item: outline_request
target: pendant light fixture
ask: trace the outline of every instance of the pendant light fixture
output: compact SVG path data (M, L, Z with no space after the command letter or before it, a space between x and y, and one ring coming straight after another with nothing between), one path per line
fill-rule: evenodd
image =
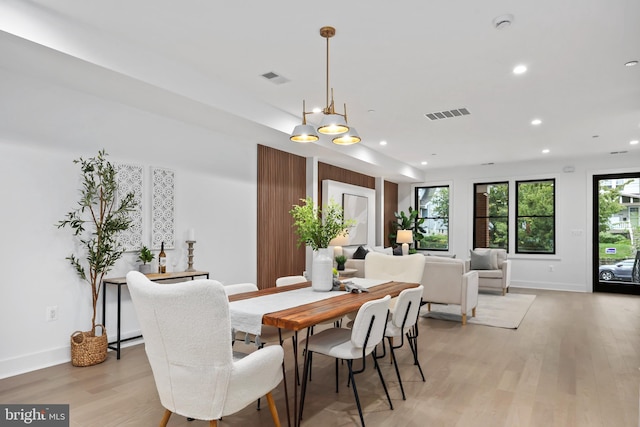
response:
M291 135L290 140L296 142L305 143L318 141L319 137L314 127L306 123L306 117L305 106L305 102L303 99L303 121L301 125L297 125L294 129Z
M336 144L341 145L349 145L357 143L361 141L361 139L353 127L350 127L347 122L346 104L344 104L344 114L336 113L333 95L333 89L329 93L329 39L335 35L335 28L328 26L320 28L320 35L326 39L326 105L322 112L324 115L317 132L335 137L331 140ZM314 112L305 112L305 104L303 100L303 119L301 125L296 126L290 138L293 142L313 142L318 141L319 137L314 128L306 123L306 115Z

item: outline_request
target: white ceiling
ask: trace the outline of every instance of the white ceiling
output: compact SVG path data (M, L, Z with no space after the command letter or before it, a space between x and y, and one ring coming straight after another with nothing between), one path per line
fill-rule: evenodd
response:
M640 59L640 0L471 0L387 2L326 1L313 4L294 0L217 2L212 1L126 0L95 1L77 0L0 0L0 129L6 134L27 134L70 145L90 138L97 128L112 137L130 126L146 133L144 116L162 117L191 130L185 132L161 130L149 142L194 137L193 127L271 146L398 181L421 181L429 169L538 159L606 155L615 150L637 155L640 145L631 146L628 141L640 139L640 66L624 67L625 62ZM318 30L327 24L336 27L337 35L331 40L330 77L338 111L347 103L350 123L364 140L357 146L341 147L325 142L303 145L288 141L288 134L300 120L303 98L308 108L325 106L325 42ZM465 107L471 115L432 122L423 114ZM511 27L495 30L493 19L504 14L514 15ZM269 71L286 77L289 82L277 85L260 76ZM526 64L529 72L515 76L511 70L518 64ZM534 117L542 120L540 127L529 124ZM312 122L319 122L319 114L307 117Z

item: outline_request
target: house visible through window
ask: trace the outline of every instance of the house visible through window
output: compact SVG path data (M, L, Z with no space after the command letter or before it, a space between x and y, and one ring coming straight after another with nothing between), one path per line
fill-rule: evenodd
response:
M516 253L555 254L555 179L548 180L522 181L516 181L516 224L517 236Z
M415 190L416 205L418 210L418 217L425 220L422 226L423 239L416 241L416 248L424 250L438 250L445 251L449 249L449 186L434 186L430 187L417 187Z
M500 182L498 183L482 183L474 184L474 235L473 248L505 248L508 252L509 244L509 186L508 182Z

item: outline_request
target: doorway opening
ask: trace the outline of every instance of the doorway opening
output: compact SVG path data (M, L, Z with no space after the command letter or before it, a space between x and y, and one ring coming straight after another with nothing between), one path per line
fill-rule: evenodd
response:
M640 202L640 172L632 173L597 175L593 177L593 216L594 220L593 235L593 291L598 292L610 292L640 295L640 220L639 216Z

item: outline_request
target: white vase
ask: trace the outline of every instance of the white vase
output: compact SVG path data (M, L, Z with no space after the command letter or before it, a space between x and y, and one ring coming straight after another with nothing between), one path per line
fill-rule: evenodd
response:
M312 289L315 291L327 292L332 290L333 284L333 262L330 256L328 248L321 248L313 252L312 276L311 280L312 284Z

